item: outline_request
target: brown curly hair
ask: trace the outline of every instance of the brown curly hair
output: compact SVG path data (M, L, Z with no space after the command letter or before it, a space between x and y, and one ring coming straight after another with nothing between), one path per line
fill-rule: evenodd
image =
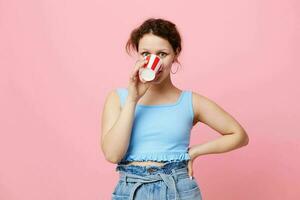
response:
M177 29L175 24L167 20L160 18L154 19L156 18L150 18L146 20L140 25L140 26L136 28L131 32L130 37L127 42L125 47L128 54L131 55L130 52L133 50L137 52L138 52L138 49L139 41L144 35L145 34L151 33L155 35L163 38L167 40L171 45L174 51L176 56L177 56L175 62L179 62L177 59L180 53L182 48L181 45L181 37Z

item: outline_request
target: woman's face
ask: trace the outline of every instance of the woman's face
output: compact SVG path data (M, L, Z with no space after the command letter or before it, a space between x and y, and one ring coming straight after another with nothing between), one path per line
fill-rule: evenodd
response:
M159 76L152 81L156 83L162 82L165 78L169 76L172 64L175 58L175 54L173 49L170 43L166 40L158 36L157 36L150 33L145 35L140 39L139 43L138 52L138 58L141 59L150 54L154 54L160 57L162 61L162 65L161 67L162 71Z

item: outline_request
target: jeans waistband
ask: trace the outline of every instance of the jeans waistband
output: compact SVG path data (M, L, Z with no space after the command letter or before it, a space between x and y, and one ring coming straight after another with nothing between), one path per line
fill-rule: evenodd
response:
M130 165L123 165L121 164L116 167L116 171L121 171L129 173L143 176L152 174L163 173L168 174L172 173L172 169L178 169L187 167L188 161L189 160L184 160L180 161L167 161L163 166L147 165L149 166Z

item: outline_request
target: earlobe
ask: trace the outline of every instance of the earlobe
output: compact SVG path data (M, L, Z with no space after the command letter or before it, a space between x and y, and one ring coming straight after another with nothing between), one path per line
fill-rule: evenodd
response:
M178 57L177 54L174 58L172 63L178 62L177 57Z

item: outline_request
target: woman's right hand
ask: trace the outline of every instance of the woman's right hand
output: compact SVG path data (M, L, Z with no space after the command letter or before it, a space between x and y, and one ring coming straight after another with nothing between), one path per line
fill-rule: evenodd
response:
M147 82L143 80L141 80L139 76L140 70L148 61L144 58L145 59L140 59L136 62L133 70L130 77L128 87L128 98L133 101L136 102L144 95L151 85L151 82Z

